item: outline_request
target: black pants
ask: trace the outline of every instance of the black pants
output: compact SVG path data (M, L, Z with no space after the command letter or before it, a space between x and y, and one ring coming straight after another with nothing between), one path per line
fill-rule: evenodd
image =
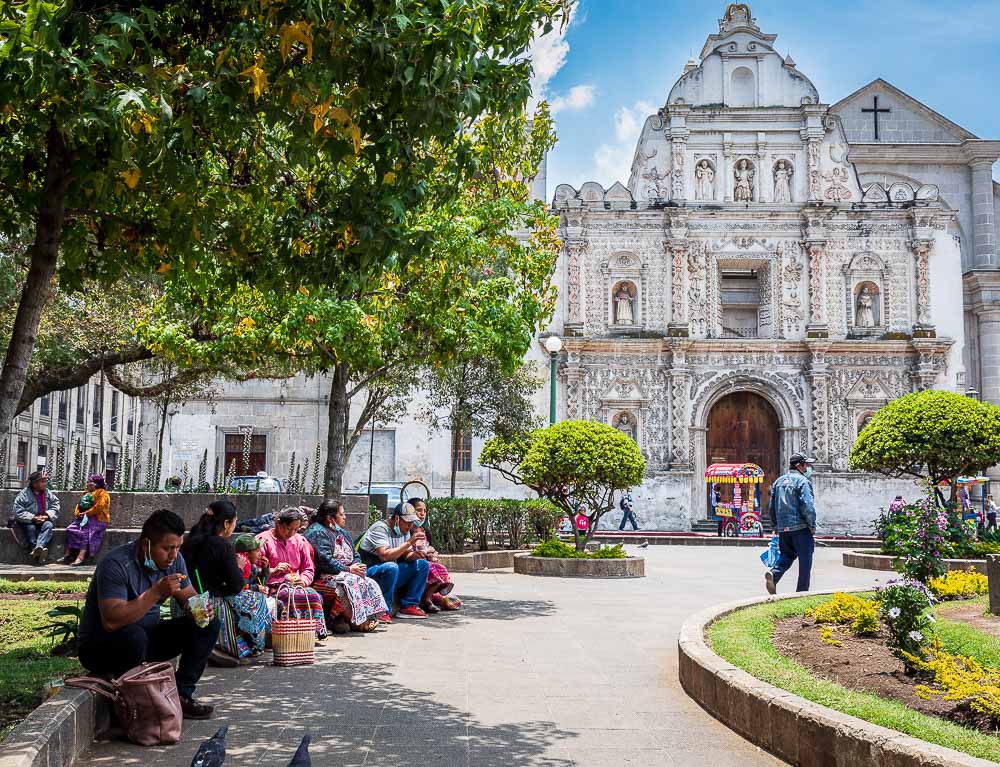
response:
M162 662L180 656L176 679L179 695L190 699L206 667L208 659L218 639L220 627L217 619L204 628L199 628L189 615L147 627L132 624L114 632L105 632L81 642L79 648L79 661L91 673L110 674L116 677L145 662Z

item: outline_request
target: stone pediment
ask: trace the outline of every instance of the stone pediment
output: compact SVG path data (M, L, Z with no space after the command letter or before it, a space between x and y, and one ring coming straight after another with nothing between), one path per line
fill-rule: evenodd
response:
M851 389L846 396L846 401L854 403L879 403L884 404L894 398L877 378L871 377L862 377Z
M601 398L604 403L641 403L647 401L647 395L641 387L635 380L621 378L614 381L611 385L604 393Z
M832 106L830 111L841 116L850 143L875 142L873 113L860 111L874 108L874 97L878 97L878 108L889 112L879 112L879 141L885 143L957 143L977 137L973 134L882 79L876 79Z

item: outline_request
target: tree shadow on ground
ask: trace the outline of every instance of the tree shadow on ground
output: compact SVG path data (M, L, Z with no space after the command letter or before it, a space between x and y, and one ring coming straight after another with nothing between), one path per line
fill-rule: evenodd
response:
M479 596L455 594L462 600L462 607L457 611L440 613L427 620L418 622L421 627L438 628L445 629L477 620L490 620L509 621L543 617L553 614L557 608L554 602L543 600L518 600L496 599Z

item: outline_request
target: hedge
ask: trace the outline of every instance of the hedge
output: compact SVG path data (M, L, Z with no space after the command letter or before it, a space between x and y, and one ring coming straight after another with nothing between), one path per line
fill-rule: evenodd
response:
M443 553L460 553L464 551L467 540L471 540L477 549L483 551L493 548L519 549L529 542L545 540L554 536L562 512L550 502L543 499L521 500L510 499L432 498L428 503L428 525L431 531L435 548Z

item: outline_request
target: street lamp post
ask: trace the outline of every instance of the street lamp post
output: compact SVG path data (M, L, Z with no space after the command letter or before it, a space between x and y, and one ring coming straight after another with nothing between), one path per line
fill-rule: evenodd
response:
M545 341L545 347L550 355L550 425L555 424L557 419L556 408L556 372L557 358L562 346L562 342L559 336L555 335L550 335Z

